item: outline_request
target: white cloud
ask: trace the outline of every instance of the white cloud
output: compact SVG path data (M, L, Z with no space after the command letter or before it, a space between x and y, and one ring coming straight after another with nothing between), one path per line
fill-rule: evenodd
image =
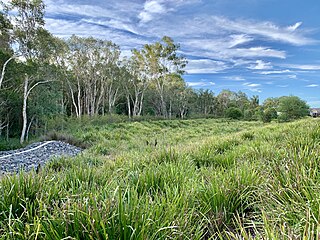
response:
M263 75L277 74L290 73L291 71L287 69L283 70L278 70L272 71L268 71L256 72Z
M166 7L156 0L152 0L150 1L146 1L144 5L144 9L139 15L139 19L140 19L142 23L146 23L150 21L154 18L154 15L162 14L167 12L168 10L165 8Z
M153 20L155 17L163 15L168 13L169 12L173 12L177 11L177 8L183 5L197 3L195 2L199 2L199 0L147 0L144 4L143 10L139 13L138 18L139 18L141 23L147 23Z
M266 70L271 69L273 68L270 62L265 62L262 60L258 60L254 63L256 64L253 64L248 67L249 69L258 70Z
M229 47L232 48L242 44L250 42L254 40L253 38L247 35L243 34L237 34L235 35L230 35L231 39L228 44L229 44Z
M243 85L248 87L252 87L253 88L261 86L261 84L245 83Z
M294 75L288 75L287 77L291 79L297 79L297 75L293 74Z
M256 35L276 41L288 43L295 45L303 45L315 43L315 41L309 38L303 36L303 34L296 29L303 23L300 22L288 27L280 27L270 22L258 22L250 20L230 20L224 17L214 16L213 20L216 26L230 31L234 31L251 35Z
M235 81L245 81L245 78L241 76L227 76L229 77L224 77L225 79Z
M245 88L246 89L252 92L256 92L260 93L262 92L261 88L258 87L261 87L261 84L252 83L248 82L242 84Z
M184 51L188 54L199 56L203 56L211 58L222 59L231 61L235 58L243 58L241 59L250 58L258 58L265 57L285 59L287 54L283 51L273 49L264 47L235 48L229 48L232 43L233 39L230 39L230 36L225 38L215 39L193 39L185 40L182 45L186 49L191 49L188 51Z
M306 87L312 88L320 86L316 84L311 84L306 86Z
M139 38L128 36L124 37L123 33L120 33L111 29L105 28L103 26L92 24L86 21L78 21L60 20L56 19L46 18L46 27L49 31L55 35L63 38L67 38L74 34L83 37L88 37L92 36L98 38L111 40L115 43L119 45L124 49L131 49L142 45L147 43L147 41Z
M190 87L205 87L214 86L215 84L216 83L209 81L211 82L202 81L198 81L200 82L187 82L187 85Z
M188 63L186 70L188 74L192 74L209 73L215 73L220 72L229 68L229 66L224 62L220 61L216 61L208 59L199 59L197 60L189 60Z
M289 68L301 70L320 70L320 65L303 64L302 64L289 64L284 66L287 66Z
M299 22L295 23L295 24L288 27L286 28L290 31L294 31L299 28L302 24L302 22Z

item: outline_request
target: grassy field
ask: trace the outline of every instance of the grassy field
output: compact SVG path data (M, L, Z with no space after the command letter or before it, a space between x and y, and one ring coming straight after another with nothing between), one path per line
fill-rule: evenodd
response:
M258 122L240 122L206 119L199 120L134 122L130 123L94 124L73 127L63 130L91 146L76 158L53 159L39 174L33 172L16 176L3 177L0 183L0 235L2 239L318 239L320 234L320 121L316 119L306 119L290 123L281 124L275 123L265 125Z

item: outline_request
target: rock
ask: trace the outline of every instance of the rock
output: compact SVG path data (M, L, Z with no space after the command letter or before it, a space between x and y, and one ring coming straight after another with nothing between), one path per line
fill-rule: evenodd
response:
M29 171L39 165L37 164L43 165L47 162L53 157L66 156L74 156L80 153L82 149L61 141L51 141L47 142L40 142L28 145L27 147L21 149L8 151L0 152L0 160L1 172L17 172L21 169L24 169L25 171ZM45 144L42 148L42 144Z

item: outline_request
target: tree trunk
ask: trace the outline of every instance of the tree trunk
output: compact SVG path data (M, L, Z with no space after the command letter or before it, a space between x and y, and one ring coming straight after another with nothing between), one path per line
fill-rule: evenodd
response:
M27 76L24 81L24 88L23 105L22 113L23 121L22 130L20 139L20 143L23 144L25 140L25 136L27 128L27 104L28 90L28 86L29 80Z
M128 112L129 120L131 117L131 110L130 97L131 96L127 95L127 100Z

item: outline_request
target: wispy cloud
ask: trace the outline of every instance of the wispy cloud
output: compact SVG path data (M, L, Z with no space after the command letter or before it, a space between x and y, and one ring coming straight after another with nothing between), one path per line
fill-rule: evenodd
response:
M188 74L194 74L215 73L220 72L229 68L229 67L225 62L212 60L208 59L200 59L196 60L189 60L186 70Z
M56 35L60 37L67 38L71 36L70 32L79 36L84 37L88 37L93 36L102 39L108 39L108 40L112 39L112 41L121 46L125 50L134 48L138 46L142 46L144 44L148 43L148 41L140 37L134 36L117 31L112 28L107 28L102 25L93 24L87 21L60 20L56 19L46 18L46 26L49 31Z
M245 88L246 89L252 92L256 92L258 93L262 92L261 85L261 84L247 82L242 84Z
M246 83L245 83L242 85L249 87L258 87L262 85L260 84Z
M286 27L282 27L278 26L271 22L259 22L251 20L231 20L224 17L214 16L213 20L217 26L226 30L239 32L244 33L251 35L255 35L263 37L271 40L278 41L295 45L301 45L312 44L316 42L312 39L308 38L304 36L303 32L297 30L302 24L300 21L292 26Z
M290 73L291 71L287 69L283 69L285 70L280 70L268 71L256 72L263 75L277 74Z
M320 70L320 65L304 64L286 64L288 65L283 65L289 68L301 70Z
M185 46L186 49L190 49L189 52L187 51L186 52L192 55L200 56L204 56L212 58L231 60L234 58L254 58L267 57L285 59L286 55L285 51L277 50L270 48L264 47L258 46L260 47L254 47L244 48L240 47L238 48L234 48L235 45L234 38L229 36L224 37L226 38L213 39L215 40L209 39L191 39L185 40L182 46ZM250 39L247 40L250 41Z
M306 86L306 87L312 88L320 86L317 84L311 84Z
M245 78L241 76L226 76L228 77L224 77L224 79L235 81L245 81Z
M215 84L214 82L208 81L210 82L204 81L199 81L197 82L187 82L187 85L190 87L205 87L214 86Z

